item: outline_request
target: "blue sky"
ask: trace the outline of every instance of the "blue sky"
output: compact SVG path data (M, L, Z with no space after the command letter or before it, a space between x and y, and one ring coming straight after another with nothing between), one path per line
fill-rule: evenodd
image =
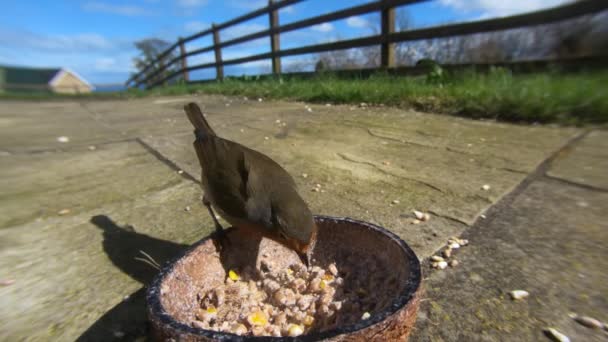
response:
M66 67L72 69L94 84L123 83L133 70L132 59L138 54L132 43L143 38L155 37L173 42L178 36L187 36L208 27L213 22L220 23L265 5L267 0L228 0L224 1L204 0L96 0L92 1L60 0L0 0L0 64L42 67ZM444 23L507 15L557 5L567 0L437 0L407 7L408 14L415 26L426 26ZM370 35L379 18L378 13L364 16L354 17L286 34L281 37L281 46L285 48L313 44L330 40ZM281 23L286 23L371 1L367 0L309 0L281 10L279 15ZM269 43L266 38L224 49L223 54L226 59L268 51ZM268 18L263 16L221 32L221 36L225 39L267 28ZM261 61L226 69L228 74L259 73L269 68L269 61ZM212 53L191 58L187 61L191 65L214 60ZM187 49L206 46L211 43L210 36L188 44ZM284 65L312 60L311 55L286 59ZM196 78L214 77L213 70L192 74Z

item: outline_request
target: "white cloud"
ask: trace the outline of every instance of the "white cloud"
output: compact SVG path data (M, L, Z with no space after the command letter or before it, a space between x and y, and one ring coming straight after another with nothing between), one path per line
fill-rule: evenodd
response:
M186 8L191 8L203 6L207 4L207 0L177 0L177 4L179 7Z
M66 51L79 52L85 52L117 49L127 47L132 45L130 41L122 39L115 40L111 40L101 35L94 33L82 33L71 35L48 35L35 33L24 30L15 30L0 28L0 45L16 48L27 48L49 52L62 52Z
M491 17L512 15L513 14L538 10L544 8L557 6L564 3L569 2L569 0L538 0L512 1L480 0L440 0L440 3L445 6L450 7L463 12L481 12L483 17Z
M282 13L289 14L294 14L295 12L295 7L292 5L285 7L280 10Z
M132 58L136 56L138 52L134 48L132 40L124 38L109 38L96 33L83 33L68 35L52 35L36 33L25 30L17 30L0 27L0 62L7 64L35 67L64 67L69 68L84 76L90 83L109 82L124 82L133 69Z
M184 26L184 29L189 32L199 32L209 28L210 25L206 23L198 21L189 21L191 22L187 22Z
M349 27L358 28L366 28L370 26L370 24L367 20L362 18L358 16L353 16L346 19L346 23Z
M134 70L134 68L130 56L125 54L115 57L100 57L95 59L92 69L99 72L109 72L113 73L120 72L130 72Z
M315 25L311 27L311 29L316 31L323 32L329 32L333 30L334 28L332 24L330 23L322 23L324 24Z
M86 2L82 7L85 11L94 12L98 12L118 15L129 16L141 16L154 14L146 9L142 7L130 5L118 5L110 4L102 2Z

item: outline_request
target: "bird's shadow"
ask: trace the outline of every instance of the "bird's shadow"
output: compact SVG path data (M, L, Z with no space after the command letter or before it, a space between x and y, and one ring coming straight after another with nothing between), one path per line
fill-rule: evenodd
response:
M159 271L140 259L148 259L141 251L146 253L162 266L167 262L174 258L184 251L189 246L155 238L136 232L135 228L129 225L119 226L106 215L98 215L92 217L90 221L103 232L103 247L104 251L115 266L146 287ZM147 333L147 321L145 297L145 287L142 287L102 316L78 338L78 341L131 341L145 337Z

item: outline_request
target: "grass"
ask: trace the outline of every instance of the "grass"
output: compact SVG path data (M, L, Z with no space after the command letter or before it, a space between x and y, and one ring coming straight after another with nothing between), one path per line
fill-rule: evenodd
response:
M474 118L484 118L515 122L557 123L574 125L608 123L608 70L572 73L547 72L527 74L514 74L504 69L495 69L487 73L477 73L473 71L465 71L452 74L430 75L415 77L393 76L385 74L375 74L368 78L342 78L329 74L319 75L306 78L301 77L265 78L248 77L230 78L220 82L172 86L145 91L131 90L114 96L138 97L143 96L174 95L197 93L247 96L253 98L297 100L309 102L355 104L361 103L389 105L463 116Z

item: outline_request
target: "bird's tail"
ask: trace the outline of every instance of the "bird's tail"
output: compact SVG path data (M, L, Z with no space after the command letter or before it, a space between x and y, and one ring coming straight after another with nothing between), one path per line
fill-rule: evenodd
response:
M195 134L203 136L210 135L217 136L213 130L205 118L199 106L195 103L191 102L184 106L184 109L190 121L195 128Z

